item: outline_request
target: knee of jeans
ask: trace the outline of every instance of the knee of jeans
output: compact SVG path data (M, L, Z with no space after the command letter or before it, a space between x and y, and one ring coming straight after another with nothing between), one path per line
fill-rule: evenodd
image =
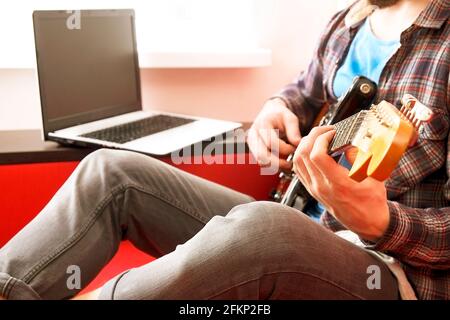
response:
M293 208L288 208L279 204L274 202L264 201L256 201L240 205L233 208L227 216L234 217L246 220L254 220L256 221L267 220L266 223L275 219L279 220L280 215L284 215L289 214L293 212Z
M218 217L211 220L214 226L206 229L216 234L220 232L214 245L223 248L217 251L223 253L222 261L228 261L232 260L242 266L248 266L256 263L271 265L292 256L300 256L304 254L300 251L316 241L317 225L302 213L294 209L270 202L254 202L235 207L225 218Z
M97 178L109 185L124 184L134 180L133 177L139 177L144 166L144 161L150 159L149 157L133 152L118 150L104 149L100 149L87 156L80 164L80 170L87 173L89 179Z
M234 220L235 227L244 230L252 230L252 234L256 232L261 234L261 239L264 239L264 234L268 235L268 241L270 242L276 240L275 235L282 235L286 238L293 238L298 236L303 233L303 229L308 227L312 222L302 213L296 210L276 203L260 201L241 205L235 207L227 216L228 217Z

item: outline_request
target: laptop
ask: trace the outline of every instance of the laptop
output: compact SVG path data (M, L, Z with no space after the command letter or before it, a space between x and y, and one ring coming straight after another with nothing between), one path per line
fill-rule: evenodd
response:
M79 10L78 23L73 23L76 18L71 11L34 11L33 18L44 139L71 145L88 146L98 146L136 151L153 155L166 155L201 141L205 141L240 127L241 123L162 112L144 111L142 106L139 65L135 33L135 15L133 10Z

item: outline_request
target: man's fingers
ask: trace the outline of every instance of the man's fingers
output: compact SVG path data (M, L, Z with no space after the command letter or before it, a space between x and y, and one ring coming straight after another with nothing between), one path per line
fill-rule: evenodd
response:
M283 113L283 117L285 134L289 143L297 147L300 142L301 138L301 136L299 122L299 121L296 115L290 111L288 112Z
M310 154L313 147L316 142L317 137L318 137L322 134L331 130L332 130L333 126L325 126L321 127L317 127L313 128L309 134L306 137L302 138L302 139L295 153L294 157L294 161L298 160L302 158L306 158L308 159L310 158Z
M317 138L323 134L332 130L333 126L327 126L323 127L317 127L312 130L307 137L303 137L296 151L294 158L294 165L297 169L299 178L310 192L317 193L317 189L323 184L325 180L322 172L317 169L311 160L311 152L316 142Z
M324 176L322 172L318 170L312 162L309 155L300 157L302 162L303 162L305 169L307 173L310 178L310 182L307 188L309 191L317 200L321 200L321 194L326 186L327 184Z
M292 163L287 161L283 159L278 158L278 156L273 154L267 150L267 152L262 152L259 154L258 163L260 166L264 168L268 167L272 167L276 168L277 171L284 170L284 171L288 171L292 170Z
M314 144L316 139L321 135L329 131L330 131L334 130L334 126L329 125L327 126L322 126L314 127L308 135L308 136L311 140L312 144Z
M279 169L285 172L289 172L288 173L292 171L292 162L289 162L284 159L278 159L279 163Z
M248 134L247 141L247 143L251 152L255 158L256 159L258 160L258 155L261 151L260 149L265 147L265 145L261 139L257 132L257 129L255 129L251 128Z
M261 137L257 132L257 130L250 130L248 138L251 143L248 143L251 152L254 156L260 166L265 167L276 166L284 170L289 170L292 168L292 164L284 159L280 159L278 155L271 152L263 141Z
M331 126L325 126L321 127L317 127L313 128L309 134L301 140L300 144L296 151L296 162L298 161L309 162L311 158L311 153L314 146L316 145L318 137L322 135L327 132L329 132L334 128ZM308 173L312 176L314 172L308 167L305 167L305 169L310 169ZM318 151L322 153L322 148Z
M332 130L324 133L317 137L313 146L310 153L310 159L312 163L322 174L326 176L328 180L334 180L332 181L342 180L344 176L348 178L348 170L335 162L333 158L328 155L328 151L329 145L336 131Z
M330 131L325 131L325 132L318 135L313 144L311 149L310 156L312 158L316 160L314 161L321 161L323 160L327 162L330 161L334 162L332 158L328 156L329 157L323 157L324 155L328 155L329 144L330 144L335 134L335 130L328 130Z
M295 153L294 155L293 162L293 166L295 174L297 175L300 180L305 186L306 187L311 183L311 179L306 168L302 158L299 154L300 148L298 148Z
M295 147L292 145L287 143L281 139L279 139L278 142L278 150L276 150L276 147L271 149L274 153L278 153L281 156L287 156L295 152Z
M294 163L293 164L293 170L296 175L305 187L308 189L308 187L311 183L311 178L310 178L303 162L296 162Z
M272 151L272 153L281 155L286 156L294 152L295 152L295 147L287 143L281 139L275 129L261 129L257 130L259 136L266 146L268 150Z

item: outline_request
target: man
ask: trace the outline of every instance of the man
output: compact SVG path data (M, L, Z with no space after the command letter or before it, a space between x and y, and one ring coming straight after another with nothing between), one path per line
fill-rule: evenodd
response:
M0 251L0 294L6 299L59 299L72 297L76 293L66 287L68 265L81 267L83 285L90 281L113 256L123 238L129 239L139 248L161 258L152 263L123 273L83 298L96 299L394 299L401 298L448 299L450 284L450 201L449 162L446 147L448 142L450 93L449 70L449 1L423 0L363 0L334 16L325 30L310 67L299 79L267 102L254 122L248 142L259 162L266 165L278 160L259 151L269 144L259 130L278 129L287 141L280 140L280 153L284 156L295 151L294 170L308 190L328 210L322 217L323 226L314 222L301 212L275 203L255 202L249 197L182 172L145 156L121 151L99 151L87 157L39 215ZM405 93L410 93L435 112L434 120L423 127L417 144L406 153L389 180L383 183L369 178L358 184L347 176L347 170L334 162L325 152L333 133L332 126L316 129L302 139L299 128L306 131L323 103L334 102L355 75L367 75L379 84L378 100L386 100L396 104ZM362 247L340 237L324 227L334 231L348 229ZM376 250L398 259L400 264L378 257ZM379 277L374 283L369 282L370 270L376 270ZM289 169L292 165L280 159L283 169Z

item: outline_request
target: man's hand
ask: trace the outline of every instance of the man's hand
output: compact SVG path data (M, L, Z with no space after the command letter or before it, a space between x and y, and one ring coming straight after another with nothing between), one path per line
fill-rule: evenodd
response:
M276 164L283 170L291 170L293 164L283 159L290 154L294 153L296 147L299 143L301 138L299 126L299 121L296 115L288 109L284 102L280 99L273 99L266 102L263 108L256 118L249 132L247 142L252 153L260 165L265 166L270 166ZM287 142L282 139L279 134L287 139Z
M295 153L293 162L294 166L294 171L311 195L323 204L330 213L345 226L366 240L375 241L385 233L389 223L389 210L387 204L387 198L384 183L369 177L359 183L351 179L348 175L348 170L335 162L328 154L328 146L332 139L335 132L332 126L315 127L308 136L303 137Z

